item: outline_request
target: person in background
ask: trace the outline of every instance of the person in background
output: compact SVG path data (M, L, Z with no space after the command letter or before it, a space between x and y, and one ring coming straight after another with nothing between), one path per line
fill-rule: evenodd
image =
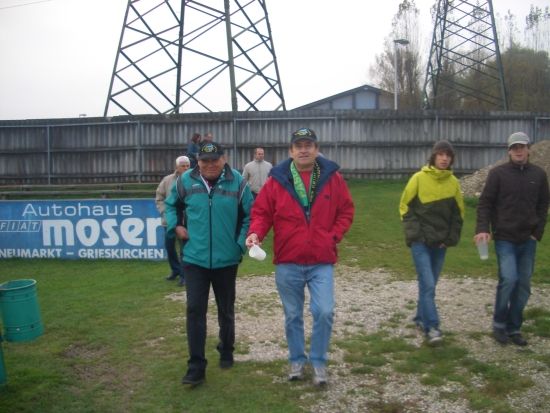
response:
M448 141L442 140L434 144L428 164L410 178L402 194L399 209L404 231L406 244L410 248L417 274L418 286L418 298L416 315L414 319L417 326L423 330L429 345L440 343L443 337L440 329L440 321L435 300L436 288L444 262L447 248L459 244L464 218L464 203L459 182L451 170L455 157L454 149Z
M250 221L250 210L253 200L249 187L238 171L230 168L226 161L223 148L216 142L206 142L201 145L198 157L198 167L179 177L165 203L168 233L177 235L179 239L187 240L184 246L183 268L186 276L186 297L187 301L186 322L189 355L188 369L182 380L183 384L197 385L204 382L207 363L205 352L207 328L207 314L210 285L214 292L218 312L219 334L217 349L220 355L219 366L224 369L232 367L235 337L235 315L234 308L236 289L236 278L238 266L246 249L245 240Z
M500 344L512 343L519 346L524 346L528 344L521 332L523 320L523 312L531 292L530 282L534 267L537 241L541 241L547 220L549 201L549 189L547 175L543 169L529 162L530 142L529 136L522 132L515 132L508 137L508 149L509 161L490 170L477 207L477 221L474 242L489 242L491 238L495 240L495 248L498 265L498 281L493 316L493 337Z
M254 160L246 164L243 169L243 176L250 186L254 199L257 196L268 177L269 173L272 168L272 164L264 160L264 149L260 147L256 147L254 153Z
M290 158L273 167L269 177L255 201L252 210L252 219L246 243L249 248L256 244L260 244L272 226L274 234L274 257L276 285L283 305L285 317L285 331L288 345L290 369L288 377L289 381L300 380L304 377L304 367L309 360L313 368L313 383L318 386L326 385L328 380L327 369L328 352L332 330L334 307L334 265L337 260L337 245L351 226L354 214L354 205L349 191L336 163L319 156L319 146L315 132L307 127L292 132L289 151ZM310 308L313 318L309 357L305 354L304 325L303 318L305 289L307 285L310 296Z
M193 133L191 140L188 145L187 148L186 152L188 157L189 157L191 163L190 169L194 168L197 164L197 157L200 147L201 135L198 133Z
M212 132L206 132L203 137L202 142L203 143L209 143L213 141L213 136Z
M178 176L182 174L190 168L190 159L186 156L181 156L176 159L175 164L176 168L174 172L164 177L159 184L156 190L156 206L161 216L162 224L165 231L165 248L167 253L168 261L171 271L170 275L166 279L171 281L177 279L179 276L179 285L181 286L185 285L185 279L183 271L181 258L176 249L177 241L175 236L169 236L166 228L165 205L165 200Z

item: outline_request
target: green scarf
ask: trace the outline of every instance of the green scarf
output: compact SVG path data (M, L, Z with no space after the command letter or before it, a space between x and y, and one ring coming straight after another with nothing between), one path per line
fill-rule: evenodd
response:
M320 173L320 168L317 162L315 162L311 175L310 180L309 191L306 192L305 186L302 180L300 175L295 166L294 162L291 162L290 168L293 179L294 188L296 192L303 207L309 208L312 203L315 196L316 187L319 179Z

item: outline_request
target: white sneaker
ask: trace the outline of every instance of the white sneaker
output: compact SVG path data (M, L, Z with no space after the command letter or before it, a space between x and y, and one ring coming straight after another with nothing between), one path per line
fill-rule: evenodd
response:
M300 363L291 363L290 367L290 371L288 376L288 380L291 381L303 380L304 367L304 364Z
M434 345L442 341L443 337L442 332L438 329L434 328L429 330L426 336L428 343L429 344Z
M324 366L316 366L318 367L313 367L313 384L316 386L322 386L326 385L328 381L326 367Z

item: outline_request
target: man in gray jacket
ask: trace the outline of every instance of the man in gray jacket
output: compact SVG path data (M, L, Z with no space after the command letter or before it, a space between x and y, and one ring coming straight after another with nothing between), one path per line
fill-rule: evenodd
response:
M181 156L176 159L175 164L176 167L174 172L164 177L161 181L156 190L156 206L161 216L162 222L165 232L165 248L171 273L165 278L170 281L180 278L179 283L180 286L185 285L185 280L183 272L181 259L176 250L176 246L178 242L175 237L168 237L166 229L165 204L165 200L170 193L170 191L176 180L183 173L190 168L190 159L186 156Z
M549 189L547 175L543 169L529 162L530 138L524 132L514 132L508 139L508 148L509 162L491 169L477 207L477 222L474 242L488 242L492 237L495 241L495 247L498 263L498 283L493 318L493 337L500 344L512 343L519 346L524 346L528 343L522 336L520 331L523 321L523 311L530 295L530 281L533 272L537 241L542 239L547 217L549 202Z
M254 197L256 197L267 179L272 168L272 164L264 159L265 154L263 148L257 146L254 153L254 160L246 164L243 169L243 176L248 183Z

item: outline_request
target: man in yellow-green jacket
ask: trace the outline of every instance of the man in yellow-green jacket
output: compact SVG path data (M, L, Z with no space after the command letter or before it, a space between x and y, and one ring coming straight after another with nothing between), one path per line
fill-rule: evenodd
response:
M464 204L459 182L450 169L455 158L454 148L448 141L442 140L434 145L428 164L410 178L402 195L399 208L404 230L406 244L410 247L417 274L418 286L418 301L415 322L425 333L427 342L432 345L441 342L442 334L439 326L440 322L435 301L435 290L444 261L447 247L454 246L459 242L464 216Z

